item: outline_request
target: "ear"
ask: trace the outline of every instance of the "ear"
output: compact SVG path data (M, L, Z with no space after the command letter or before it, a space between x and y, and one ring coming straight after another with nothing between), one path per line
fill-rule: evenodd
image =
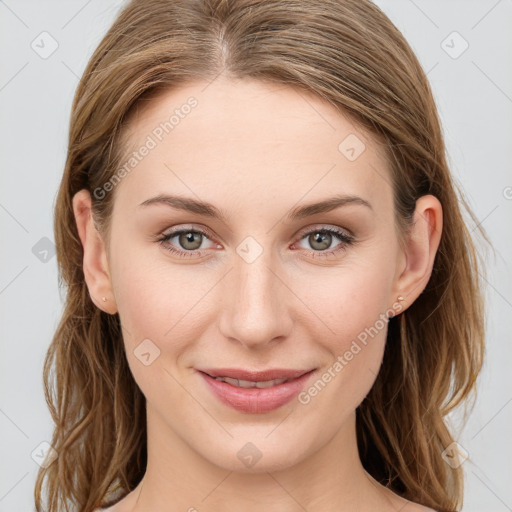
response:
M402 305L404 309L412 304L425 288L430 278L433 269L434 261L440 241L443 227L443 217L442 206L439 200L433 195L424 195L417 200L412 224L405 240L404 256L395 289L396 294L404 298Z
M94 223L91 208L92 204L90 194L86 189L82 189L73 196L73 210L81 243L84 251L83 264L84 275L91 299L98 308L110 314L115 314L117 309L110 279L106 250L103 240ZM107 300L103 301L104 296Z

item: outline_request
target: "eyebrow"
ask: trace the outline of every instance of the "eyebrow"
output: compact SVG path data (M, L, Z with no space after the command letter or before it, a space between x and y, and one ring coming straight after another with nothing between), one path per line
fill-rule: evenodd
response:
M226 215L219 209L210 203L181 196L160 194L141 203L138 207L146 207L152 205L166 205L176 209L193 213L220 220L226 223ZM353 195L338 195L321 201L300 206L291 210L284 218L288 221L305 218L319 213L323 213L331 211L339 207L352 204L361 205L373 210L371 204L366 200L360 197Z

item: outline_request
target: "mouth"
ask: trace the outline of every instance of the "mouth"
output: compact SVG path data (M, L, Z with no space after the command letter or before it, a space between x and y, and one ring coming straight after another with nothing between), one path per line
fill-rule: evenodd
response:
M291 401L303 388L316 369L304 370L274 369L256 372L237 369L197 369L198 372L215 396L223 403L241 412L250 413L262 413L271 411Z
M301 376L306 373L312 371L312 369L270 369L257 371L234 368L203 368L197 369L213 378L229 379L256 383L261 382L266 382L274 380L281 380L283 381L292 380Z
M266 388L281 384L288 382L289 379L276 379L265 381L251 381L247 380L237 379L226 377L211 377L218 381L225 382L231 385L238 387L247 388Z

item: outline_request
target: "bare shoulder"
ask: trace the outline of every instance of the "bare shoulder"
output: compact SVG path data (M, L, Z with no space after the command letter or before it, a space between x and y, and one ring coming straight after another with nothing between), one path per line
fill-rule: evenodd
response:
M129 512L134 508L137 495L135 491L132 491L125 496L112 506L108 508L98 508L93 512Z
M392 493L389 495L392 506L401 512L437 512L436 510L412 501L410 501L393 493L389 492Z
M94 511L95 512L122 512L118 505L120 504L118 503L108 508L99 508Z
M437 512L433 509L425 506L414 502L408 501L405 505L401 510L401 512Z

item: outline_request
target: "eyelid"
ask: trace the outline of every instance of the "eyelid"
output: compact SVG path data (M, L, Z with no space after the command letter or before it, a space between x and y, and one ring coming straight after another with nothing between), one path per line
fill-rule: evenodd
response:
M170 228L162 232L157 234L156 238L164 238L171 235L175 236L177 234L188 231L192 231L201 233L208 237L211 240L215 238L213 234L209 229L204 226L196 224L182 224L184 225L179 225L175 227Z
M161 234L157 235L157 241L164 242L168 239L173 238L178 235L184 232L195 232L199 233L203 235L211 242L214 244L220 245L215 241L215 237L211 233L209 229L205 227L196 225L181 225L176 228L172 228L166 231ZM183 251L191 254L205 250L206 249L198 249L194 251ZM176 249L179 251L184 249Z
M316 232L329 232L341 241L341 246L354 243L355 237L353 233L348 229L333 225L325 224L316 224L316 225L304 227L295 236L296 240L292 245L299 243L304 239L306 235ZM167 232L157 235L156 241L163 245L176 236L184 232L196 232L203 235L214 244L220 245L214 239L209 229L203 226L185 224L176 228L172 228ZM164 247L167 251L177 254L182 257L202 256L207 249L198 249L191 251L176 248L170 244L172 248ZM309 250L314 257L320 257L331 254L344 249L345 247L330 249L319 251Z
M304 235L312 232L330 230L338 231L346 235L347 238L355 238L354 233L348 229L340 226L327 224L317 224L303 228L297 233L296 237L302 239Z

